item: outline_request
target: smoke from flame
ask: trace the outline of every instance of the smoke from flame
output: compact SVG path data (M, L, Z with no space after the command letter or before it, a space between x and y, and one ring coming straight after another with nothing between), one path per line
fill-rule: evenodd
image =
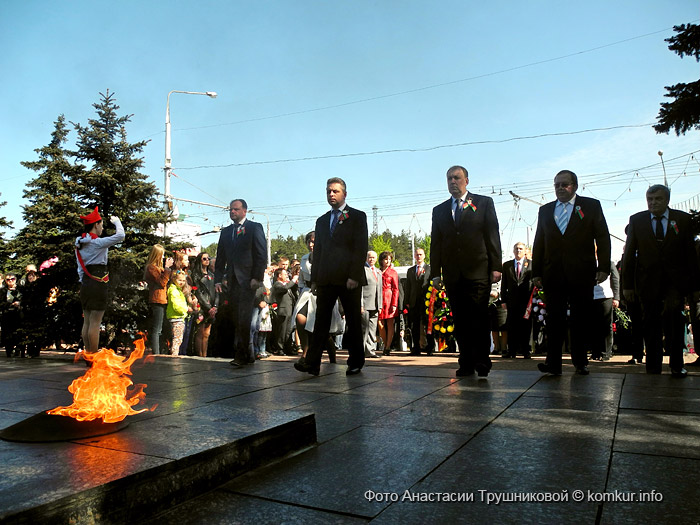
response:
M134 390L128 391L128 388L134 384L126 375L131 375L131 365L143 356L145 349L145 343L143 338L135 341L135 349L127 359L117 355L110 349L103 349L93 354L84 353L83 357L93 364L84 375L74 380L68 388L74 397L73 404L66 407L58 407L48 411L48 414L68 416L79 421L90 421L101 418L104 423L112 423L122 421L126 416L140 413L149 410L154 410L155 406L149 409L133 410L133 406L141 402L147 396L143 390L148 386L144 384L135 385Z

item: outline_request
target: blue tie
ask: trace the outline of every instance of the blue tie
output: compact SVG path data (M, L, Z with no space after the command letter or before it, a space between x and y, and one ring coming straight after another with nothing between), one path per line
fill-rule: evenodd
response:
M454 220L456 225L459 225L460 220L462 212L462 208L461 199L456 199L456 203L454 215Z
M562 234L565 232L569 221L569 217L567 211L567 207L570 203L562 203L561 208L560 214L556 218L556 223L559 229Z
M333 210L332 213L332 222L330 228L330 232L331 236L333 235L334 231L335 230L338 223L340 212L340 210Z

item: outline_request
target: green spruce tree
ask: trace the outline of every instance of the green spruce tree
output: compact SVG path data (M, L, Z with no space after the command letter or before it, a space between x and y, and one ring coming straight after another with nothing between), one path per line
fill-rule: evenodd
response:
M158 204L156 187L140 171L144 160L140 157L147 142L128 143L126 125L130 122L132 115L118 115L119 108L112 93L108 90L94 106L98 118L88 120L88 125L74 124L78 137L75 158L86 165L77 178L81 189L76 199L83 214L98 205L106 227L106 235L113 234L113 227L109 221L110 216L115 215L121 219L126 232L125 242L111 249L109 256L110 278L110 307L105 316L109 339L122 334L124 330L136 327L143 328L148 315L147 294L138 286L142 279L145 262L152 246L164 240L154 234L156 226L164 221L165 215ZM76 223L75 232L79 230L80 225Z

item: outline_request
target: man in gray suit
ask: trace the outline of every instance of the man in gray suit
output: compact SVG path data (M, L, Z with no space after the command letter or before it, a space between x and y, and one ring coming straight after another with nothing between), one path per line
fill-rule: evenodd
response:
M377 259L377 253L370 250L367 254L367 261L364 269L367 281L367 284L362 287L362 325L365 357L370 358L378 358L381 356L376 353L377 345L377 326L378 316L381 310L382 304L382 280L380 271L375 266Z

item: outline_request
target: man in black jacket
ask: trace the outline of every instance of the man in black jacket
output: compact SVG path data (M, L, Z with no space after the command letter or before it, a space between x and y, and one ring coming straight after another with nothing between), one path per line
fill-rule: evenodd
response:
M317 295L316 316L313 335L305 360L294 365L297 370L315 375L320 374L320 365L323 346L328 338L333 307L339 298L345 315L346 325L343 341L349 352L346 375L354 375L360 373L365 361L361 316L362 298L362 286L367 283L364 268L368 242L367 218L364 212L347 206L346 201L347 194L346 185L342 179L335 177L327 180L326 191L327 200L332 209L317 219L315 229L314 259L311 270L312 289Z
M492 283L500 281L502 264L500 238L497 218L493 201L490 197L473 194L467 191L469 180L467 170L460 166L453 166L447 172L447 183L451 198L434 208L432 214L431 251L431 279L442 276L453 313L456 339L459 347L459 368L456 373L459 377L473 375L475 371L481 376L487 376L492 366L489 353L491 343L488 304Z

